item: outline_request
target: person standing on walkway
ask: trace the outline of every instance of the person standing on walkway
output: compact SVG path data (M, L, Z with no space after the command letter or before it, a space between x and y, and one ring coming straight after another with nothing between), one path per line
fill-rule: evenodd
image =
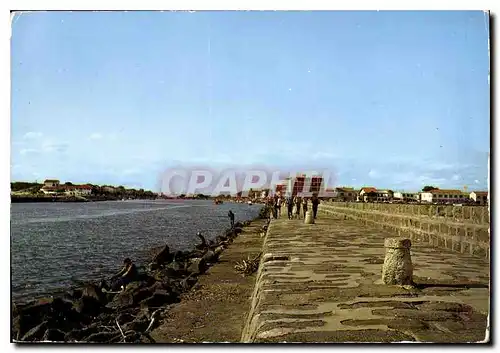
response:
M301 197L297 197L296 200L297 214L297 218L300 219L301 208L302 204L302 199Z
M318 206L320 202L319 198L314 194L311 201L312 205L313 214L313 218L316 219L317 212Z
M272 208L273 218L276 219L277 219L278 209L277 210L278 206L277 205L278 199L276 195L272 200L272 205L271 203Z
M287 199L288 219L292 219L293 213L293 208L294 204L292 196L289 196Z
M277 216L280 217L281 215L282 200L280 196L277 198L276 207Z
M305 198L303 200L302 207L303 205L303 210L304 218L305 218L307 210L308 210L308 200L309 199Z
M235 215L234 214L231 209L230 211L229 209L228 216L230 219L231 224L231 228L234 228Z

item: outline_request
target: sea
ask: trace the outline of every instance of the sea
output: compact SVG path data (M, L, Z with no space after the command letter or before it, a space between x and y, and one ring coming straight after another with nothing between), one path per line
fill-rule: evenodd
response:
M231 225L227 214L230 209L234 212L236 221L251 220L258 216L261 206L235 203L230 202L217 205L208 200L128 200L79 203L11 203L11 286L12 300L17 301L40 297L60 292L83 281L107 278L121 268L124 258L128 257L139 265L145 265L151 254L152 249L168 245L171 250L189 250L200 242L196 234L199 230L207 239L213 239Z

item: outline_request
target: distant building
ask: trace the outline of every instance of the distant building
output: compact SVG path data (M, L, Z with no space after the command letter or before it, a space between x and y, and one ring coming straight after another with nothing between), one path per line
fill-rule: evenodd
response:
M419 201L419 193L417 192L394 192L393 197L394 201L395 200L407 202L412 202Z
M56 186L44 186L40 189L44 194L53 195L60 195L64 194L70 196L86 196L91 195L92 191L92 186L88 185L62 185L58 183Z
M359 192L353 189L355 188L347 187L337 187L333 190L334 198L335 200L339 201L343 201L352 202L357 200L358 193Z
M386 202L392 200L393 196L393 191L388 189L386 190L377 190L376 192L377 196L376 201L381 202Z
M484 205L488 204L488 192L486 191L474 191L470 193L469 197L475 202L480 205Z
M360 189L360 190L357 197L357 201L370 202L374 202L377 198L377 189L373 187L364 187Z
M53 179L48 179L44 181L44 186L49 187L55 187L59 186L60 182L59 180Z
M111 186L108 186L106 185L101 187L101 190L105 192L113 193L117 192L117 189L115 187Z
M462 191L458 190L436 189L435 190L431 190L427 192L421 192L421 202L436 203L457 203L466 201L468 197L464 195Z
M319 194L320 189L324 179L320 176L313 176L309 178L305 174L300 174L293 178L287 178L287 191L290 194L289 190L291 190L291 196L295 196L299 195L304 192L308 193L309 192L315 194Z

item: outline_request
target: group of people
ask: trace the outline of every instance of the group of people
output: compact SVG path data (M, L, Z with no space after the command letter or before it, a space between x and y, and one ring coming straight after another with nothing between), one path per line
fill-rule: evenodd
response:
M310 201L312 208L313 216L316 220L317 211L320 201L318 197L314 194L311 198L295 196L295 197L290 196L283 199L278 195L276 195L268 200L268 205L271 209L272 217L275 219L281 217L281 208L286 207L289 220L290 219L297 218L301 219L301 214L305 217L307 210L308 212L309 202Z

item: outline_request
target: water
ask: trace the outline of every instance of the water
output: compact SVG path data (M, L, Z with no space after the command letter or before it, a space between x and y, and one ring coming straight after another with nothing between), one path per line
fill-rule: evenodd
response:
M11 207L11 252L12 296L16 300L50 293L73 285L75 279L80 280L99 279L116 272L120 267L124 258L129 257L139 264L143 263L148 257L147 250L168 244L171 249L180 250L188 250L200 242L195 233L200 230L206 238L213 239L229 226L228 210L232 209L236 216L236 222L256 218L261 206L229 203L214 205L212 201L199 200L171 201L161 201L120 201L81 203L14 203Z

